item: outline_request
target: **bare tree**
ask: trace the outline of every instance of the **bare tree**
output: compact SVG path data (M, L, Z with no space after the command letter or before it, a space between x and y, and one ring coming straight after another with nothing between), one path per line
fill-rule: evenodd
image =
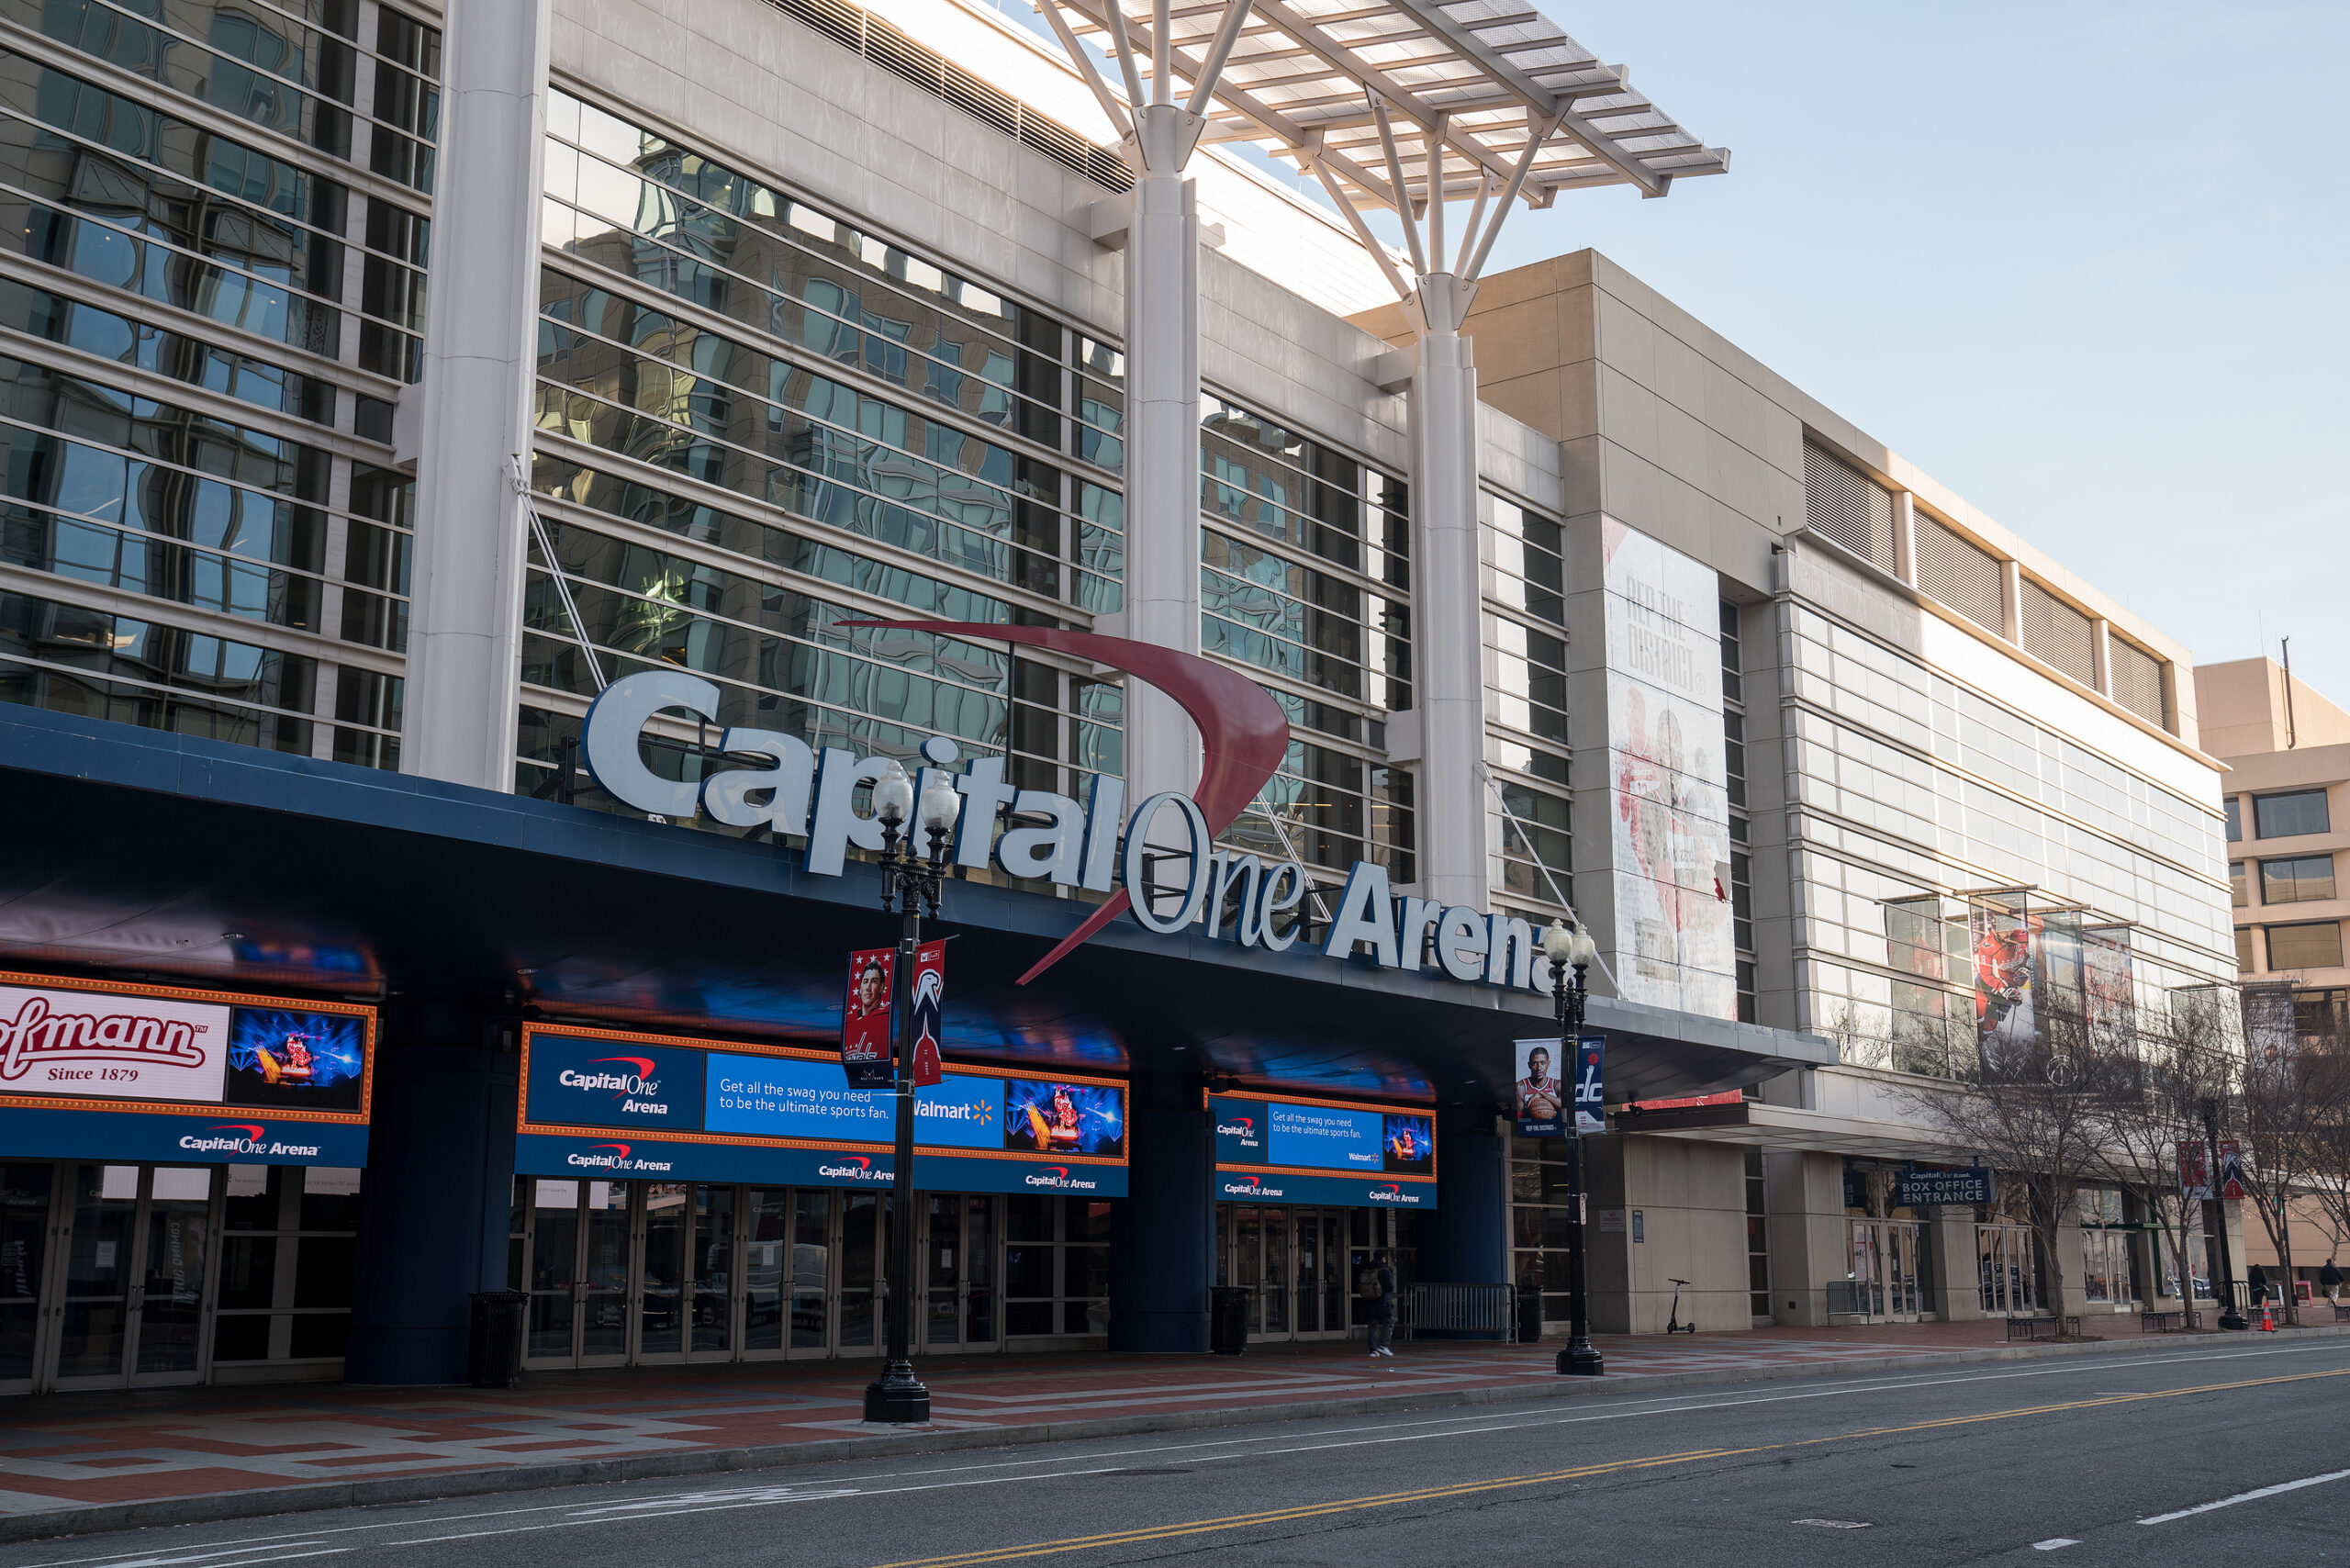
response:
M2081 1188L2111 1170L2107 1146L2116 1056L2109 1042L2070 1009L2051 1009L2027 1034L1995 1031L1980 1038L1975 1072L1969 1081L1908 1086L1900 1096L1912 1113L1953 1145L1976 1150L2022 1190L2048 1278L2047 1300L2062 1316L2065 1276L2057 1238L2062 1219L2077 1212Z
M2312 1103L2304 1131L2300 1165L2311 1198L2323 1216L2334 1240L2328 1259L2339 1262L2338 1252L2350 1239L2350 1036L2339 1016L2329 1014L2318 1032L2301 1038L2300 1049L2311 1060L2307 1077Z
M2209 1116L2233 1102L2242 1058L2239 1022L2232 991L2198 986L2172 993L2165 1013L2109 1021L2100 1027L2099 1053L2109 1066L2100 1074L2103 1091L2101 1150L2105 1175L2141 1191L2147 1211L2180 1265L2182 1303L2191 1312L2194 1306L2192 1241L2199 1227L2202 1196L2186 1188L2180 1175L2180 1150L2204 1144Z
M2274 1025L2255 1030L2247 1050L2241 1106L2244 1130L2244 1185L2277 1254L2285 1287L2287 1316L2298 1320L2294 1294L2293 1219L2295 1208L2311 1204L2329 1215L2328 1191L2340 1189L2335 1150L2344 1138L2342 1124L2350 1114L2350 1073L2322 1032L2302 1037L2281 1013Z

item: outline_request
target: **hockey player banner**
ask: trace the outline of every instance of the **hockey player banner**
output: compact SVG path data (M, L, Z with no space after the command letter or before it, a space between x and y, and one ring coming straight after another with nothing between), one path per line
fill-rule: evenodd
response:
M848 1085L854 1088L885 1088L892 1086L894 1063L890 1031L894 948L853 951L849 956L843 1017L841 1059Z

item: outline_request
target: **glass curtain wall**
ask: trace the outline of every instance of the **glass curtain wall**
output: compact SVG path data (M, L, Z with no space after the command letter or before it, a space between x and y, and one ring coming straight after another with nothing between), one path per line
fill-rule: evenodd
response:
M2168 990L2231 973L2220 813L1799 599L1784 609L1792 798L1800 804L1802 848L1792 858L1804 938L1795 953L1811 1026L1840 1038L1849 1060L1916 1071L1949 1071L1971 1056L1978 986L1981 958L1948 924L1961 915L1957 891L2036 887L2041 901L2081 912L2085 925L2127 928L2126 954L2100 981L2130 991L2134 1006L2154 1006Z
M531 554L518 786L542 793L581 788L567 761L595 682L660 664L693 669L721 685L722 723L782 729L811 742L908 755L929 734L952 734L967 756L1006 755L1014 782L1078 795L1094 773L1123 771L1123 689L1074 661L919 635L841 629L843 620L912 613L1010 625L1076 623L1123 608L1124 366L1121 353L974 280L596 106L557 92L551 109L533 490L554 554ZM1411 776L1383 764L1383 715L1411 703L1407 492L1399 477L1213 396L1203 400L1203 648L1256 676L1290 713L1295 738L1264 802L1226 835L1232 846L1339 873L1363 857L1414 878ZM654 765L690 779L715 759L682 733ZM554 588L565 577L577 622Z
M1485 559L1483 615L1486 672L1487 753L1499 799L1485 801L1498 852L1493 886L1496 902L1539 924L1564 914L1572 887L1564 586L1561 524L1493 492L1482 492L1479 507Z
M0 203L17 242L0 262L8 487L0 503L0 699L301 754L396 767L406 583L404 479L390 474L391 409L399 386L419 375L439 75L438 29L376 0L185 0L168 8L13 1L0 9ZM8 45L14 34L73 52L70 67Z

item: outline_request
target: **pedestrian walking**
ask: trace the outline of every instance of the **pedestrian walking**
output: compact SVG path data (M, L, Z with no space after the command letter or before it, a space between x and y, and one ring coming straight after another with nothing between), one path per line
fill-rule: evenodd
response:
M1386 1250L1374 1251L1371 1263L1361 1271L1357 1282L1357 1294L1363 1300L1370 1341L1370 1357L1393 1357L1392 1341L1395 1314L1396 1277Z
M2340 1293L2344 1279L2344 1272L2331 1256L2320 1270L2317 1278L2318 1284L2326 1294L2329 1301L2338 1305L2340 1302Z
M2268 1283L2266 1271L2263 1265L2255 1262L2247 1268L2246 1281L2251 1305L2255 1307L2267 1299Z

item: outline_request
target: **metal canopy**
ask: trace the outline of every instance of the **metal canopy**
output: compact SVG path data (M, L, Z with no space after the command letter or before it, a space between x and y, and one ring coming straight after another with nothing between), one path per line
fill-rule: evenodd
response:
M1360 196L1399 211L1423 207L1429 194L1429 148L1440 147L1442 191L1457 200L1514 185L1532 206L1547 207L1559 190L1628 183L1661 196L1674 178L1725 172L1729 151L1704 145L1629 85L1622 67L1606 65L1539 14L1503 0L1195 0L1155 7L1148 0L1057 0L1080 35L1109 53L1129 73L1147 74L1163 48L1156 30L1164 17L1169 74L1192 91L1191 108L1204 117L1206 140L1249 141L1305 166L1320 162Z

